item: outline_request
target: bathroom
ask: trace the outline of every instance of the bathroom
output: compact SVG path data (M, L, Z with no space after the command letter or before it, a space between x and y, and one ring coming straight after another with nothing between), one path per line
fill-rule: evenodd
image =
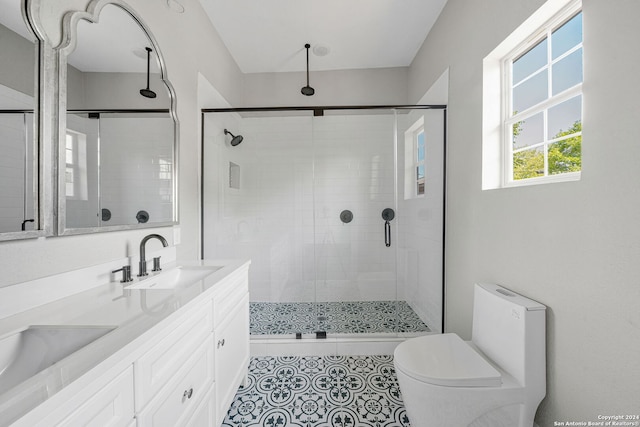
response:
M484 112L483 60L509 35L541 7L559 3L552 1L497 1L490 4L460 0L448 0L430 32L409 65L395 68L342 71L315 71L312 55L310 82L317 92L311 98L299 94L306 78L305 71L285 73L243 73L204 12L204 1L183 1L184 13L178 13L163 3L132 0L126 2L145 21L159 45L175 95L180 145L178 171L179 225L57 236L47 233L23 239L3 240L0 244L0 262L3 272L0 286L17 294L20 301L36 298L33 294L21 294L19 284L132 256L143 237L153 232L164 235L180 260L199 260L201 245L201 109L235 107L357 105L412 105L441 103L425 97L444 74L447 80L446 227L444 239L444 332L455 332L465 339L471 339L474 282L498 283L547 306L547 392L535 418L539 426L553 425L555 421L596 421L599 415L638 413L636 398L640 393L636 359L640 321L637 259L640 255L640 230L636 224L639 207L636 161L640 154L637 144L638 90L634 75L639 63L635 45L640 35L635 20L640 8L635 0L617 0L613 2L583 1L585 61L584 66L584 167L579 181L484 191L483 159ZM43 7L52 46L60 42L59 24L65 5ZM52 215L55 200L51 193L45 201ZM51 111L57 99L44 99L44 106ZM622 151L613 155L611 140ZM73 2L80 10L88 1ZM294 59L305 61L301 50ZM150 241L150 250L162 247ZM246 137L239 149L252 142ZM41 135L45 141L53 137L50 133ZM231 124L224 126L237 133Z

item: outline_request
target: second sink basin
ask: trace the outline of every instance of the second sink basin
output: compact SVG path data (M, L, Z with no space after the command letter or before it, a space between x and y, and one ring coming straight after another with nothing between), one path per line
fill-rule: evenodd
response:
M109 326L46 326L30 326L23 330L0 339L0 395L33 376L51 366L116 328Z
M127 289L171 289L185 287L204 279L209 275L222 268L221 266L180 266L161 272L157 274L141 280L125 287Z

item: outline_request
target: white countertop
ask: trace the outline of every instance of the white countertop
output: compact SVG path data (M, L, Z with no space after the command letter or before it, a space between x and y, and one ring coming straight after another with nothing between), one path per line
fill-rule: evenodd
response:
M234 273L244 271L251 261L233 260L206 260L177 263L182 266L222 266L204 279L182 288L173 289L125 290L120 282L108 283L6 318L0 322L0 338L21 331L31 325L94 325L116 327L112 331L0 396L0 425L11 422L42 403L99 365L101 373L129 358L154 339L154 330L160 330L168 317L177 312L187 312L205 298L197 298L213 293L217 284ZM163 267L164 272L176 266L176 262Z

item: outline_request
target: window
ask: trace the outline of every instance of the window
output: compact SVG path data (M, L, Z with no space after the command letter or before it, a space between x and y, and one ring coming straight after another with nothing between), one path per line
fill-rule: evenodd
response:
M581 168L583 52L582 45L582 12L574 12L570 17L563 16L560 22L554 21L544 29L543 35L505 60L503 69L508 96L504 128L506 184L562 174L579 172Z
M487 189L573 180L580 179L582 146L582 93L583 71L582 20L581 3L576 0L549 0L510 35L483 60L483 173L482 188Z
M415 154L414 169L416 172L416 195L423 195L425 190L425 136L424 129L422 126L414 135L414 144Z
M425 192L425 159L426 153L424 123L424 118L422 117L414 123L405 133L404 139L405 155L405 199L408 199L423 196Z

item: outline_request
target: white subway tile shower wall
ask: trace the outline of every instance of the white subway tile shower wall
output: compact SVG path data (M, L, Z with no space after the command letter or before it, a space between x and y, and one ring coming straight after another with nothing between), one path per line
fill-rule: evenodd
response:
M100 119L101 198L102 207L108 208L113 214L108 224L135 224L137 211L144 210L149 213L151 222L171 221L173 216L172 193L172 182L166 174L171 174L173 159L172 147L166 144L166 135L174 133L173 123L165 118L144 118L104 117Z
M218 192L217 200L208 199L206 218L218 223L211 235L205 235L205 256L239 256L252 258L250 281L252 301L290 302L305 301L392 300L396 298L395 279L395 247L385 247L383 222L380 211L388 206L394 209L393 114L352 116L244 118L238 121L238 132L244 136L243 144L231 148L221 140L205 156L207 162L223 170L230 160L241 166L240 189L229 189L224 174L206 177L207 186ZM354 218L350 224L343 224L338 217L343 209L352 210Z

